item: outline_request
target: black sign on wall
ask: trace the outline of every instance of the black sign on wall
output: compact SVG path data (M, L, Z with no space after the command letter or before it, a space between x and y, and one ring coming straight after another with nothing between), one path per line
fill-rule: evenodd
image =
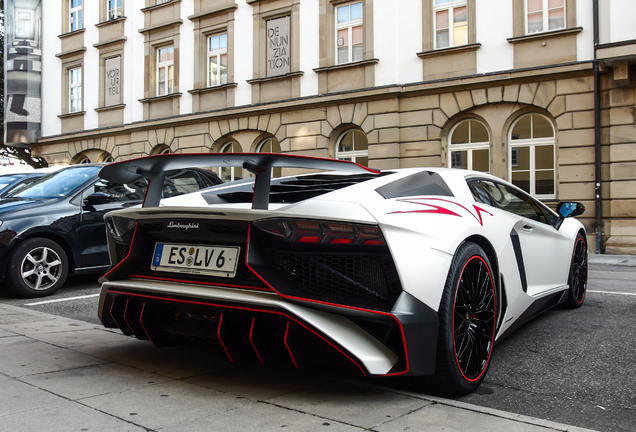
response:
M267 54L266 65L267 77L282 75L290 73L291 69L290 20L290 16L287 16L267 21L267 29L266 40L267 48L266 50Z

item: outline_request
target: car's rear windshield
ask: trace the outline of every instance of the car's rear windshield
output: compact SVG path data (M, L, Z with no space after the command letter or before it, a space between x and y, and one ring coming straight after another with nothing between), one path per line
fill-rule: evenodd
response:
M79 166L71 168L64 169L43 177L32 183L25 188L9 195L15 197L33 199L47 199L64 197L86 182L95 177L101 168L101 166Z

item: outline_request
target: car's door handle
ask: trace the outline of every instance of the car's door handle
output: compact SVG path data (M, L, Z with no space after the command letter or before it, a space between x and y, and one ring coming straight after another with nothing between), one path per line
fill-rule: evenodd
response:
M526 224L520 229L525 232L529 232L533 231L534 227Z

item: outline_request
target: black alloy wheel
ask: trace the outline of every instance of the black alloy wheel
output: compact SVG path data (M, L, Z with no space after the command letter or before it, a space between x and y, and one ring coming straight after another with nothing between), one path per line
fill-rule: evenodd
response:
M465 379L469 381L478 380L485 371L491 354L495 331L495 307L494 286L489 267L484 258L478 255L471 256L463 268L457 288L454 304L453 324L454 334L454 348L457 365Z
M588 259L587 246L585 240L580 233L576 236L568 281L569 289L569 295L565 305L568 308L579 308L583 303L586 295L588 272Z
M494 279L490 262L484 251L474 243L466 242L458 248L450 268L439 310L440 328L438 342L438 353L435 375L428 380L440 393L455 396L468 394L476 390L483 380L490 362L495 337L496 323L496 299Z

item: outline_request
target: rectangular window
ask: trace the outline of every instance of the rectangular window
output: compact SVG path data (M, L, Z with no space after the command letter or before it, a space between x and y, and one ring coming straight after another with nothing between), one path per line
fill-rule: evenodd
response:
M122 16L122 3L121 5L122 0L108 0L107 3L107 20L111 20L116 19Z
M464 45L468 43L468 19L466 0L435 0L434 5L435 49Z
M227 82L227 33L222 33L208 37L207 51L208 65L208 80L207 85L210 87L228 83Z
M82 67L76 67L78 68L69 69L69 111L70 113L82 111Z
M526 34L562 29L565 28L565 0L525 0L526 12Z
M156 3L154 3L158 5L159 4L166 3L172 0L156 0Z
M363 60L363 2L355 2L336 7L336 52L337 64L341 64L351 62Z
M74 31L79 30L83 28L82 19L82 0L69 0L70 10L70 31Z
M157 88L156 96L160 96L169 94L173 92L174 66L174 46L169 46L157 49L157 68L156 72Z

